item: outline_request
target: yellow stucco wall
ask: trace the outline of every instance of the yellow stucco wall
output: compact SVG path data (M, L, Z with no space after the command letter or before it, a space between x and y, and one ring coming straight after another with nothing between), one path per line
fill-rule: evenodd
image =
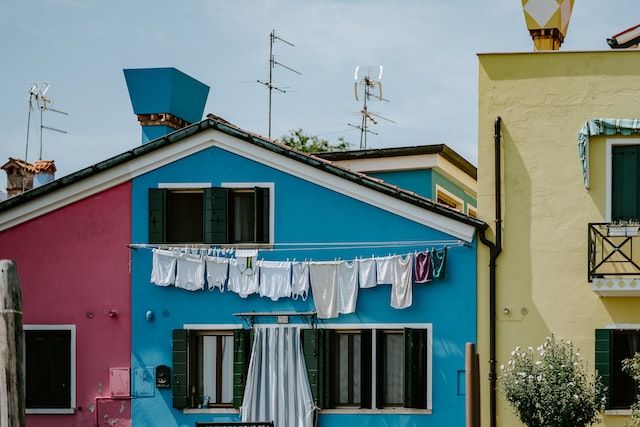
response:
M594 361L594 330L612 323L640 323L640 298L600 298L591 289L587 279L587 223L605 220L605 137L591 138L590 150L591 174L591 190L584 188L578 156L577 133L587 120L600 117L621 118L640 118L640 51L572 52L561 51L512 54L479 54L478 208L481 219L494 226L494 161L493 124L497 116L502 116L503 188L503 252L498 259L497 280L497 365L505 364L513 348L539 345L551 333L576 343L592 368ZM489 316L488 250L480 244L478 266L478 340L481 359L482 425L489 425L488 370ZM498 426L520 426L502 395L498 391ZM623 416L604 416L604 426L623 426L627 418ZM503 312L503 307L511 311L507 316Z

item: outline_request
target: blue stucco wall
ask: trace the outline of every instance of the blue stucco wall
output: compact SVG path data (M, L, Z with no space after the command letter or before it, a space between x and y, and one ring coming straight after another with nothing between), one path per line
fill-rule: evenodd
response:
M275 242L322 242L436 240L454 238L388 212L255 162L216 148L210 148L134 179L132 187L132 235L134 243L146 243L147 237L148 189L157 187L158 182L211 182L214 186L224 182L275 182ZM456 247L449 250L447 279L413 287L413 306L402 311L390 307L390 285L360 291L356 314L343 315L331 322L357 323L433 323L432 415L324 414L320 416L320 427L357 426L439 426L464 425L464 397L460 392L459 371L464 370L464 343L476 341L476 254L474 244L469 247ZM151 253L148 249L132 250L132 360L134 396L143 392L143 383L134 381L143 368L163 364L171 366L171 330L187 324L241 323L232 313L251 311L304 311L313 309L312 297L305 301L282 300L275 302L254 295L244 300L232 292L205 291L190 292L174 288L161 288L150 283ZM193 426L196 421L238 420L238 415L186 414L171 407L171 389L146 389L154 396L134 398L132 402L133 426ZM277 260L296 259L330 260L409 252L417 248L351 249L312 251L260 251L260 257ZM149 309L155 313L154 321L146 321L145 314Z
M427 169L420 170L391 171L387 172L367 172L368 175L384 180L384 181L414 192L428 198L433 198L432 171Z

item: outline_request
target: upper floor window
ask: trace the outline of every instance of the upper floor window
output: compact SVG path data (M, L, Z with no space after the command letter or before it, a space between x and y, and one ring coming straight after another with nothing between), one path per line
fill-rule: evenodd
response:
M464 201L441 187L438 185L436 185L436 202L443 205L460 212L464 212Z
M181 189L167 188L149 189L149 243L202 243L223 244L246 243L270 243L270 189L265 187L237 188L211 187L213 188L185 188Z
M611 151L611 221L626 220L640 220L640 145L612 145Z

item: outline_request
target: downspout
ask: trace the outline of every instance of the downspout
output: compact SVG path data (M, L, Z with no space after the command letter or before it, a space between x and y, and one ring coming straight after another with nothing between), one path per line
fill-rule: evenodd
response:
M496 359L496 260L502 250L502 220L501 197L501 136L500 132L501 128L501 117L498 116L495 120L494 127L494 154L495 190L495 243L488 240L485 234L489 226L485 224L479 231L479 240L488 247L490 251L489 273L490 321L489 377L490 389L490 427L496 427L496 394L497 388Z

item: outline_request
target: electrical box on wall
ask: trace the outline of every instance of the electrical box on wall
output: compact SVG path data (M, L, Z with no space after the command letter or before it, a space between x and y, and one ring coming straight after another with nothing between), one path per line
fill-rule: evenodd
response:
M111 394L112 398L130 398L130 367L123 367L121 368L110 368L110 386Z

